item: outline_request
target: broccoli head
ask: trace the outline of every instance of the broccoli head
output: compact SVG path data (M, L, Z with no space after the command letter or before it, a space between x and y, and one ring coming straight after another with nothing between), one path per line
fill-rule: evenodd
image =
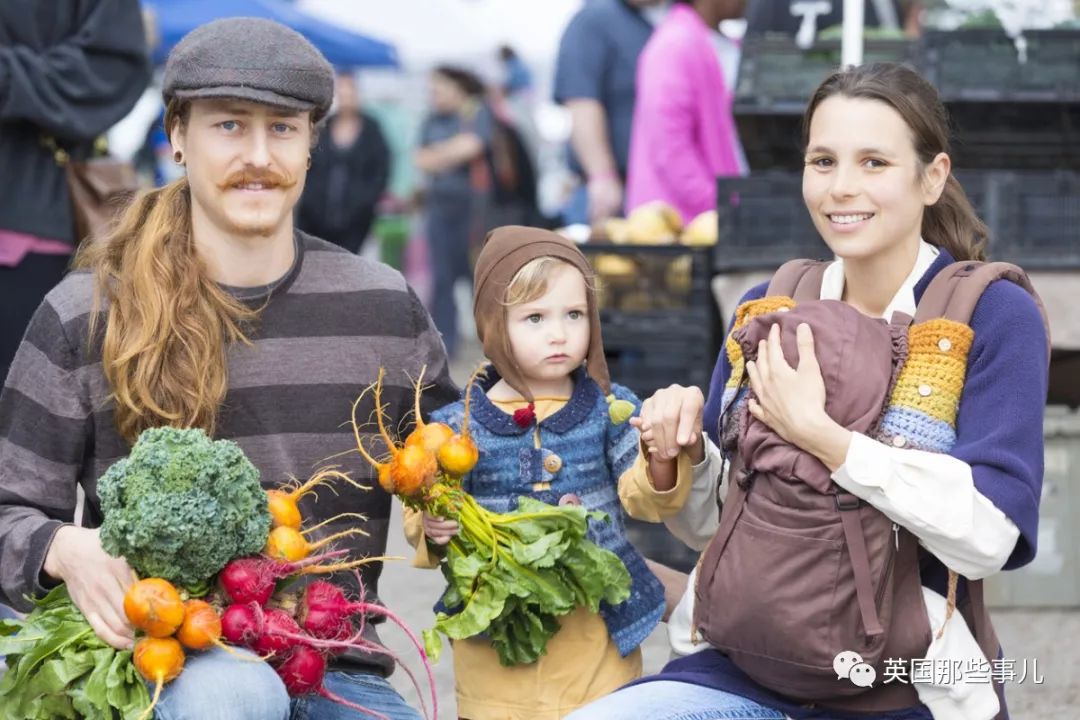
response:
M200 429L151 428L141 433L129 456L114 463L100 479L97 488L104 520L100 532L103 548L113 556L122 557L143 577L160 577L181 586L197 587L208 581L233 558L258 552L265 546L271 522L266 496L259 483L259 473L234 441L212 440Z

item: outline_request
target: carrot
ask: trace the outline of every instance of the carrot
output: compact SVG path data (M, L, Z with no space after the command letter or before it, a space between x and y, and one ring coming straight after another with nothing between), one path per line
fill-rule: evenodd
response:
M151 637L160 638L171 636L181 625L185 617L185 608L179 593L172 584L161 578L146 578L133 583L125 594L123 606L127 618L135 628L141 630Z
M342 480L359 489L366 490L371 489L355 481L346 474L338 471L333 468L327 467L319 470L305 482L277 489L267 490L268 507L271 515L273 527L288 527L299 530L302 523L302 517L298 505L299 500L320 486L328 483L333 480Z
M156 686L151 704L140 716L138 720L145 720L152 716L154 708L158 702L163 685L173 680L182 672L185 656L182 646L175 638L168 637L164 638L144 637L136 643L133 653L133 663L142 677L149 682L154 682Z

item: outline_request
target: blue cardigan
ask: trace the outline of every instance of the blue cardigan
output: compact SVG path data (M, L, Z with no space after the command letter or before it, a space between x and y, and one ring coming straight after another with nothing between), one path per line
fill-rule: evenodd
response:
M604 522L590 521L589 539L616 554L626 566L632 579L630 598L614 607L602 602L601 613L610 635L624 657L636 648L656 627L665 609L664 588L626 537L618 489L618 478L633 465L638 453L638 434L629 423L614 425L609 419L607 402L600 388L581 368L574 373L574 392L565 407L538 423L542 448L534 447L534 425L523 428L488 399L485 392L500 379L492 367L485 378L477 380L472 394L469 430L481 453L476 467L463 478L463 487L484 507L495 512L509 512L517 508L517 498L523 495L554 505L566 493L575 493L587 509L604 511L610 519ZM464 414L464 401L459 401L434 412L431 419L460 430ZM629 389L613 384L612 391L617 398L633 402L636 412L641 403ZM536 483L550 483L550 487L536 492L533 488ZM543 462L554 454L559 460L558 466Z
M1000 280L989 286L977 304L970 322L974 335L956 423L956 439L948 453L971 465L975 487L1009 517L1020 529L1020 536L1005 569L1025 566L1035 555L1043 466L1043 416L1048 380L1045 331L1040 314L1030 294L1010 281ZM870 714L811 709L793 703L756 684L719 651L709 650L672 661L660 674L647 680L675 680L713 687L755 700L799 720L804 718L906 720L933 720L927 707L920 705L906 710ZM712 377L704 415L705 429L719 446L717 434L722 395L732 370L725 352L721 351ZM946 595L946 568L929 553L921 553L922 584ZM918 303L933 277L955 260L943 249L913 290ZM766 282L749 290L739 304L766 296ZM959 598L966 597L966 587L961 579Z

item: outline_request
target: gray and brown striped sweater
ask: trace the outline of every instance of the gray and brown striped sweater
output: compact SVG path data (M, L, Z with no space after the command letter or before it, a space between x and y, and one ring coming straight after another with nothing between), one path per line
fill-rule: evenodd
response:
M436 385L425 395L425 414L460 397L449 378L444 346L421 303L398 272L298 232L296 260L288 274L269 287L243 292L243 301L262 309L250 335L253 345L233 345L228 354L229 388L220 412L217 437L236 441L259 470L267 487L306 476L330 461L373 488L367 492L344 486L303 499L300 508L311 524L343 511L364 513L369 537L351 538L342 544L355 554L382 555L385 549L392 498L379 488L370 468L358 457L349 421L351 403L383 366L387 371L384 398L392 425L408 432L412 394L410 381L426 363L426 378ZM95 483L105 470L130 450L117 433L98 350L87 343L94 280L88 272L74 272L49 293L31 321L0 395L0 600L26 610L26 596L43 592L42 564L53 535L62 524L74 522L77 485L87 493L81 524L93 528L102 521ZM364 567L363 577L369 598L376 595L380 564ZM368 419L375 406L369 398L358 410L358 418ZM384 672L391 669L385 658L375 661Z

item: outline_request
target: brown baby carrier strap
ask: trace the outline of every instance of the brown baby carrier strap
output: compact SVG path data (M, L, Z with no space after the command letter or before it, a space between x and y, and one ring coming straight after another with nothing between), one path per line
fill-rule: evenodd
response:
M730 408L744 424L737 449L726 447L731 460L729 489L718 530L699 562L695 597L694 630L760 684L790 698L838 709L873 712L904 708L918 704L918 696L909 684L880 682L885 658L923 658L931 638L920 578L918 540L879 511L827 480L831 487L809 485L772 468L764 472L754 468L755 456L743 453L749 414L744 407ZM935 276L917 306L915 323L941 318L967 325L985 288L998 279L1009 279L1032 293L1045 319L1045 312L1023 270L1007 263L963 262L950 265ZM770 282L768 296L788 296L801 305L818 300L827 262L797 260L782 265ZM971 581L960 610L989 660L996 659L999 645L983 601L982 581ZM853 650L877 670L878 683L868 689L837 678L832 661L836 652ZM951 616L958 578L951 572L949 594ZM894 352L897 372L906 360L906 344L901 353ZM762 322L784 322L779 312ZM818 346L819 360L833 349ZM880 409L883 414L890 400L887 392ZM798 305L789 319L797 322Z

